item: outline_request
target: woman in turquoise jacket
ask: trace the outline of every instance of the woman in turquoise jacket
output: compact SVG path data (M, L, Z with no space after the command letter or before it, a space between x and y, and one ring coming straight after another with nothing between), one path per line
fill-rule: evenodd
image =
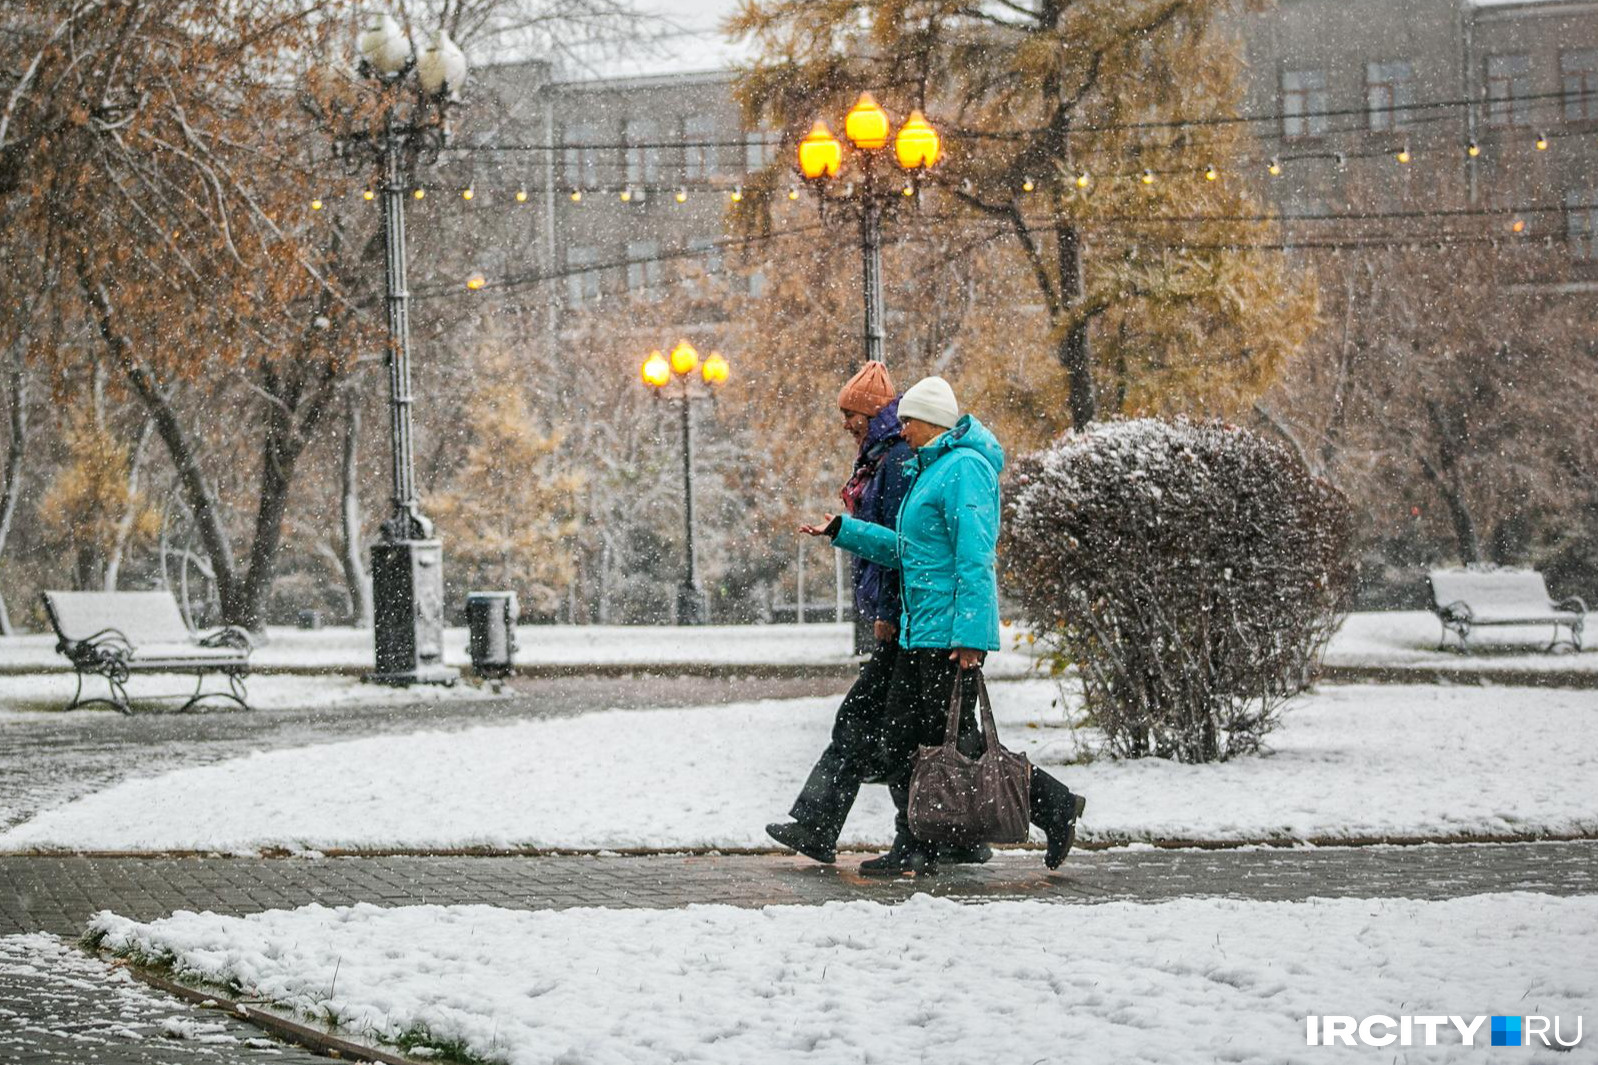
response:
M888 853L861 866L862 874L879 875L934 871L935 847L910 836L906 814L909 781L918 746L941 744L951 685L963 683L963 713L971 716L975 701L975 674L987 652L999 649L999 618L995 562L1000 514L999 476L1004 464L1003 449L990 431L971 415L960 416L951 387L940 377L928 377L909 389L898 403L904 438L916 451L906 470L909 482L894 529L840 516L800 530L811 535L829 535L837 547L902 573L901 650L889 685L888 709L879 743L890 789L898 809L896 841ZM1068 853L1084 801L1056 779L1033 768L1031 818L1047 835L1046 865L1055 869Z

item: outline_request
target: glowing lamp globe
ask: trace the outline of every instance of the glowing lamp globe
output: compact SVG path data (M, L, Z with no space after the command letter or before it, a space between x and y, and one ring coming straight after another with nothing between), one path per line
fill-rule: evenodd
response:
M707 384L716 385L723 383L727 380L730 370L727 360L717 352L712 352L702 365L701 372L703 379Z
M818 120L810 131L800 143L798 149L799 164L801 171L808 180L836 176L842 164L842 150L840 142L832 135L826 124Z
M693 372L699 365L699 357L697 351L684 339L677 344L670 353L670 367L673 372L684 376Z
M899 165L906 170L930 168L937 162L941 154L941 141L935 129L928 123L920 110L914 110L899 131L895 141L895 152Z
M887 144L889 137L889 122L887 114L868 92L864 91L845 117L845 136L860 150L879 150Z
M671 374L670 366L665 357L658 350L652 352L642 365L641 376L645 384L661 389L669 383Z

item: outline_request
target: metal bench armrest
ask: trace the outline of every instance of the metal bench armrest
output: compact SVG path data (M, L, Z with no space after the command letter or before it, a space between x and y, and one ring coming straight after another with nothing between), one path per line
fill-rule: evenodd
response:
M254 649L254 643L246 630L236 626L226 626L202 637L197 641L199 646L209 648L230 648L248 653Z
M80 656L99 660L107 655L126 656L132 653L133 644L121 630L114 628L106 628L78 640L72 640L59 635L57 648L61 653L75 659Z
M1468 604L1461 599L1453 602L1436 607L1436 614L1445 620L1456 620L1468 622L1474 618L1474 612Z
M1588 612L1588 607L1582 598L1578 596L1572 596L1563 600L1558 603L1558 609L1565 611L1572 611L1583 615Z

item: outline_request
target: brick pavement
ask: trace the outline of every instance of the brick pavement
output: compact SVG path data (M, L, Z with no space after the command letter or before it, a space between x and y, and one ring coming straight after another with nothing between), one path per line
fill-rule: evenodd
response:
M748 906L861 899L899 900L918 890L963 899L1032 898L1071 903L1209 895L1283 901L1319 896L1446 898L1488 892L1527 890L1564 895L1598 893L1598 842L1491 845L1215 850L1113 850L1074 853L1060 872L1048 874L1037 852L1008 852L984 867L952 867L933 878L884 882L861 879L854 871L860 856L845 856L837 866L820 866L801 858L757 855L613 857L154 858L0 857L0 934L39 931L75 936L92 913L104 908L144 921L181 909L207 909L232 915L307 904L343 905L363 901L384 905L484 903L527 910L580 906L665 908L704 902Z

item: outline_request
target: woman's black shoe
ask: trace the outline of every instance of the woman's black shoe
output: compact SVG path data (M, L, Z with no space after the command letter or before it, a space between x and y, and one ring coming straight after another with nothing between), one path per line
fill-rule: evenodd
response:
M1078 794L1073 794L1069 803L1055 812L1054 822L1043 825L1048 840L1044 863L1050 870L1058 868L1070 851L1074 841L1077 821L1085 809L1085 798Z
M766 827L767 834L782 845L823 864L829 864L835 862L836 854L834 843L818 836L800 822L769 823Z
M859 868L860 875L870 877L895 877L908 873L920 875L931 875L937 871L935 849L904 835L897 837L890 850L877 858L862 862Z

